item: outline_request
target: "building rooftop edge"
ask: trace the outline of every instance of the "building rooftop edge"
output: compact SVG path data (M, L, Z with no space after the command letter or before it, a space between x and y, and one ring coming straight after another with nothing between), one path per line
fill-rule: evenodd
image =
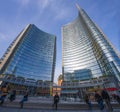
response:
M45 31L44 31L38 27L34 24L29 23L25 28L29 26L33 26L40 30L41 31L52 36L56 38L57 36L54 34L49 33Z
M67 26L68 25L75 23L73 22L77 20L75 19L77 19L79 15L76 17L76 18L69 22L64 25L62 25L62 28ZM78 11L79 12L81 12L83 10L77 2L76 4L75 4Z

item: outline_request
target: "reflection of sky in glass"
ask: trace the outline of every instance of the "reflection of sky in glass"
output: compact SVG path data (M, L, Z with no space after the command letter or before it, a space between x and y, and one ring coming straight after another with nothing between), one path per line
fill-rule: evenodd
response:
M87 15L83 10L79 10L79 15L75 20L68 24L64 26L63 27L62 32L63 30L63 62L64 80L68 80L72 78L77 76L78 78L78 79L88 78L86 75L84 78L83 74L79 74L79 78L78 75L74 76L73 74L70 74L75 72L75 70L81 71L82 70L91 70L92 75L90 76L94 77L98 77L105 74L108 75L116 75L120 80L120 74L119 76L120 68L120 60L111 46L111 45L104 35L90 19Z
M37 79L46 80L51 80L52 73L53 61L54 52L55 36L48 34L42 31L41 31L33 25L32 26L26 34L24 38L20 44L14 55L14 56L11 61L5 72L6 73L13 73L18 76L22 76L28 78L33 78L39 80Z
M80 70L89 69L92 71L92 75L95 76L96 76L97 73L97 76L101 75L101 71L98 69L100 69L96 61L96 59L93 53L91 46L91 44L88 38L89 38L89 36L87 32L85 31L84 27L81 26L82 23L81 23L79 19L80 19L79 17L77 18L71 23L63 27L63 57L64 70L64 74L71 73L72 73L76 70ZM92 70L96 68L97 69L99 70L96 72Z

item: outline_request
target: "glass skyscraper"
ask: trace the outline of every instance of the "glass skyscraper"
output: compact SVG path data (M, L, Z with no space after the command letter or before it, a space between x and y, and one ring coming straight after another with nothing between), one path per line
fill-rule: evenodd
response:
M16 76L16 77L20 76L26 78L31 78L36 80L51 81L53 82L55 66L56 56L56 37L53 35L45 32L37 28L35 25L31 24L24 29L23 30L11 44L4 55L3 56L0 61L0 74L4 74L7 75L12 74Z
M81 9L77 4L78 12L78 17L73 21L67 24L62 27L62 70L64 78L64 81L79 80L84 80L101 76L105 76L112 75L116 76L119 81L120 81L120 59L117 53L114 48L109 41L105 36L103 33L97 26L90 18L83 9Z

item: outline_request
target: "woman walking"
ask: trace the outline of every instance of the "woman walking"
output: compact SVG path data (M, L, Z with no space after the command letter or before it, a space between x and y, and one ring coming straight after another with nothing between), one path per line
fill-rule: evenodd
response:
M92 107L91 102L88 95L86 93L84 96L84 99L90 110L92 110Z

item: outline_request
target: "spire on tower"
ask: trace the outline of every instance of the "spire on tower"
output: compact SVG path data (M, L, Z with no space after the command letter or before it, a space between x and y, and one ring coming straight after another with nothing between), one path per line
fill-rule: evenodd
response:
M76 6L79 11L83 10L82 9L78 3L76 3Z

